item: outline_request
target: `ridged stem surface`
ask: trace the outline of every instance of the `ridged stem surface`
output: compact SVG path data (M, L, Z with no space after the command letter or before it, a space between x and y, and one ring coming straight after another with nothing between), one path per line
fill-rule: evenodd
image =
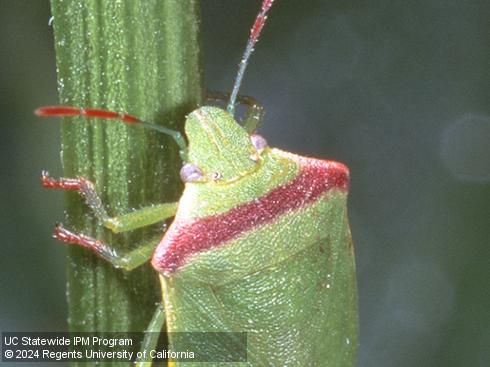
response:
M201 102L202 81L199 28L199 4L197 0L131 0L127 1L73 0L51 0L54 30L60 103L66 105L103 108L130 113L148 121L152 121L170 128L182 130L185 115ZM71 118L64 121L62 127L62 160L64 175L68 177L84 176L93 181L107 209L112 215L125 213L135 208L151 204L178 200L182 188L178 175L180 164L177 147L170 138L152 131L111 121ZM74 331L140 331L146 328L161 297L156 274L150 266L146 265L130 273L115 269L86 250L70 245L69 250L67 295L69 306L69 330ZM120 235L113 235L98 224L78 194L70 192L66 194L66 212L65 227L112 243L118 251L131 250L140 241L162 228L157 226Z

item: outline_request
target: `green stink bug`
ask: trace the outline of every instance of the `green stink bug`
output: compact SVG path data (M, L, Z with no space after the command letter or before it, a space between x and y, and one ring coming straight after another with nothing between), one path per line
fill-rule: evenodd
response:
M251 98L238 96L238 90L250 55L265 22L267 12L272 5L272 0L264 0L260 12L255 20L226 111L213 106L203 106L190 113L186 120L185 129L188 145L179 133L148 123L130 115L97 109L85 109L61 106L40 108L37 113L43 116L81 116L113 119L158 130L172 136L181 149L181 156L184 162L181 173L185 188L179 202L156 205L117 217L109 217L90 180L83 178L66 178L54 179L44 172L41 180L45 187L79 191L102 224L115 232L127 231L174 217L174 221L158 244L152 242L122 257L107 244L84 235L72 233L58 224L55 231L55 238L88 248L117 267L130 270L152 258L152 264L160 275L164 308L159 308L155 315L155 330L162 326L164 318L169 332L190 331L243 331L248 333L248 365L348 365L354 362L357 342L356 311L356 297L353 254L346 214L346 201L348 185L348 169L340 163L301 157L268 147L265 139L253 132L262 115L262 108ZM247 117L241 126L233 117L236 100L250 107ZM223 99L221 94L211 94L210 99Z

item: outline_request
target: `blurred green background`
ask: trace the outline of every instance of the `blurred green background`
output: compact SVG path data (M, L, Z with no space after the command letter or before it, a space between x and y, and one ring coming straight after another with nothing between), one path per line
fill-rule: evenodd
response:
M490 366L490 3L486 1L413 1L391 0L367 1L277 1L247 72L242 92L254 96L264 103L268 113L261 130L272 145L297 153L342 161L350 167L352 178L349 207L356 254L361 324L360 366ZM52 31L48 24L50 14L48 0L0 0L1 177L0 331L53 331L66 329L65 278L65 248L50 237L54 221L63 219L62 194L43 190L37 182L41 169L49 169L53 175L61 175L60 160L59 122L36 119L31 112L39 105L57 103L56 81ZM251 22L259 6L259 1L203 0L202 23L206 85L211 89L229 91Z

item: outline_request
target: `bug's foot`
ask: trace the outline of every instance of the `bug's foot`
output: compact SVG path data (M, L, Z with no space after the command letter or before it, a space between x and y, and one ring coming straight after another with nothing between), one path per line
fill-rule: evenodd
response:
M53 236L56 239L66 243L78 245L82 247L86 248L92 251L99 256L111 262L113 262L117 257L116 253L108 245L103 242L88 236L81 234L77 234L65 229L61 223L56 224Z
M57 223L54 230L53 237L58 240L66 243L78 245L92 250L99 254L102 252L108 252L107 246L103 242L82 234L77 234L65 229L61 223Z
M94 186L91 182L83 178L66 178L62 177L57 179L50 177L50 176L48 171L42 171L40 180L43 187L50 189L55 189L72 190L83 191L87 190L87 186Z
M122 256L115 251L112 247L102 241L93 238L82 234L76 234L64 228L62 224L58 223L55 227L53 237L63 242L80 246L90 250L98 256L112 264L116 268L122 268L129 271L148 261L152 255L159 237L153 240L148 243L136 248L128 253Z

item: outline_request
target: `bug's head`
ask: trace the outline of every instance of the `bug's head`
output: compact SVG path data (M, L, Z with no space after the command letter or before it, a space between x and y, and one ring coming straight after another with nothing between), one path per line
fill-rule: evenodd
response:
M186 162L181 170L181 177L184 182L202 182L217 181L225 183L234 181L258 169L262 163L261 154L267 147L265 139L258 135L249 135L234 119L235 104L237 99L239 90L248 61L261 32L267 18L267 14L272 5L274 0L262 0L261 8L250 31L250 35L241 61L230 97L226 111L216 107L203 106L194 111L187 117L185 129L189 144L184 156Z
M261 154L266 145L265 140L255 135L250 136L234 119L228 112L216 107L204 106L192 112L186 119L185 130L189 143L187 155L188 161L181 170L181 177L186 182L204 182L208 181L225 182L234 181L258 169L261 163Z

